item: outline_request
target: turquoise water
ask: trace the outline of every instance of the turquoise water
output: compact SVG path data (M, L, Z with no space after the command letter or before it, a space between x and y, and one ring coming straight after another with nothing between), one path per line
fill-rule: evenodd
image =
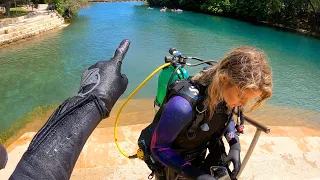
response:
M44 105L59 104L68 97L75 95L78 89L82 71L99 60L109 59L122 39L128 38L132 41L131 46L122 69L127 75L129 79L129 88L122 97L127 97L139 83L158 66L164 63L163 59L170 47L175 47L186 55L197 56L206 59L219 59L231 48L241 45L250 45L262 49L268 55L274 74L274 96L267 102L271 104L319 111L320 103L319 85L320 81L320 41L312 38L290 33L283 32L264 27L260 27L230 19L189 12L177 13L166 12L162 14L159 9L149 10L140 3L101 3L92 5L87 9L81 10L70 26L61 30L54 30L21 43L0 49L0 133L20 118L37 107ZM156 77L146 85L136 97L141 98L145 97L153 98L156 92ZM190 74L196 73L200 68L188 68Z

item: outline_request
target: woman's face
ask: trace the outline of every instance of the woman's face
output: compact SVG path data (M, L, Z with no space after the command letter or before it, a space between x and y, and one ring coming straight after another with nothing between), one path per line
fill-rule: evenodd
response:
M233 85L235 86L224 86L222 90L222 93L224 100L227 104L227 106L232 107L240 106L245 107L247 104L255 99L260 98L262 93L260 90L254 89L245 89L244 91L240 91L240 90L237 86Z

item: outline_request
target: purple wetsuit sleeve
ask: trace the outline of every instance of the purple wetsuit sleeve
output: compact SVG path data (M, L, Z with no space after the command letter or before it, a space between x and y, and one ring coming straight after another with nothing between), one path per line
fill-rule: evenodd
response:
M177 172L181 172L184 165L187 164L171 147L172 142L176 139L177 136L186 124L187 125L192 119L192 108L189 102L185 98L178 96L171 98L165 107L162 114L158 124L155 130L152 138L151 147L151 151L156 158L164 165L176 171Z

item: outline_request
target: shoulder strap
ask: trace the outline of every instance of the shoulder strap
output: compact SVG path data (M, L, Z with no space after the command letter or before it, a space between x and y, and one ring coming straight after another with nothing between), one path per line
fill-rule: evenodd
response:
M194 118L192 119L195 119L187 130L188 137L191 139L195 138L197 129L200 125L201 122L203 121L205 113L204 113L206 110L202 103L204 101L201 101L196 104L197 105L193 108L194 114Z
M230 123L233 116L233 113L235 108L232 108L231 112L226 113L228 114L228 119L225 126L222 130L222 132L220 129L220 133L222 137L226 131L228 126Z
M202 99L202 97L200 93L200 91L196 84L194 83L189 79L181 79L183 80L178 80L171 84L168 88L168 93L165 99L165 104L171 98L175 96L180 96L186 99L191 105L193 107L196 105L198 101Z

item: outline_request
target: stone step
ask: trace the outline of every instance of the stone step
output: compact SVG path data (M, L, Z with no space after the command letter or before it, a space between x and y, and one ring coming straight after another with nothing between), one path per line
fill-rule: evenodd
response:
M139 160L131 160L129 164L125 165L116 165L108 167L86 168L76 169L73 171L70 179L73 180L103 180L101 179L110 180L142 180L146 180L149 175L151 172L143 161Z
M0 28L5 27L11 24L23 21L27 19L33 18L40 15L42 15L37 12L32 12L28 14L27 15L14 18L10 18L0 22Z
M52 16L56 16L56 13L52 13L48 14L44 13L45 14L38 14L38 15L31 18L24 19L13 24L26 23L32 23L32 22L41 20L46 18L50 18Z
M38 30L45 28L50 28L51 30L52 26L56 26L58 24L62 24L60 23L64 21L58 18L53 18L51 19L49 20L51 21L46 21L39 23L34 24L31 26L30 26L23 30L24 31L19 33L23 34L31 31Z
M12 36L8 34L0 34L0 42L3 41L4 41L10 38Z
M13 173L14 169L10 168L6 168L1 170L0 171L0 176L1 178L0 179L3 180L8 180L12 173Z
M301 155L302 153L313 152L320 152L320 136L314 137L274 137L266 135L262 135L259 140L253 153L257 155L262 154L284 154L288 152L295 155ZM97 128L92 134L86 144L84 148L84 153L86 149L95 149L103 154L110 150L114 148L117 151L116 147L113 147L114 144L113 129L112 127L108 128ZM121 143L124 149L130 154L135 154L137 147L136 143L141 131L145 125L141 124L141 125L124 126L118 128L118 139ZM33 136L36 133L27 133L17 140L18 144L14 143L8 147L8 150L13 153L20 154L21 150L26 149ZM240 136L241 145L243 152L246 152L250 145L253 136L247 135L245 136Z
M37 19L35 18L34 20L33 18L28 20L24 22L23 23L27 24L35 22L37 22L45 20L52 18L54 18L58 17L57 14L48 14L50 15L45 15L41 16Z
M59 17L60 16L53 16L55 17L51 17L49 21L48 19L37 22L19 27L12 27L8 34L7 34L0 33L0 44L5 44L8 40L8 42L12 42L18 40L38 34L42 32L56 28L56 27L61 25L64 23L64 19ZM1 29L0 31L1 33Z
M40 18L36 19L31 19L26 22L22 22L18 24L15 24L16 27L25 26L31 25L34 24L39 24L46 23L50 18L50 20L54 19L58 19L59 17L57 15L53 14L51 15L46 15Z
M258 180L264 180L268 179L277 180L284 180L319 179L320 175L319 166L314 165L313 159L309 159L309 156L315 156L312 154L306 154L304 158L291 156L290 154L285 154L283 155L272 155L256 156L252 156L246 166L240 178L238 179L243 180L251 179ZM85 180L89 180L93 179L97 180L102 179L120 179L125 180L138 179L145 180L151 172L143 161L137 159L133 160L124 161L119 158L117 164L113 164L106 167L78 168L73 171L71 179L77 180L78 179Z
M50 15L48 15L41 17L37 18L33 18L30 20L29 20L12 25L6 26L8 27L0 28L0 35L9 33L9 34L17 32L19 33L19 31L23 30L36 25L41 25L45 24L49 22L52 22L56 20L61 19L58 15L54 14ZM50 21L47 20L51 19L50 20Z
M28 37L32 35L38 34L40 32L46 31L54 28L58 25L64 24L62 20L55 20L55 21L48 23L44 25L33 26L23 30L23 31L16 32L8 34L4 34L0 35L0 42L3 41L9 40L9 39L13 38L18 40L21 39Z
M242 174L239 179L242 180L250 179L259 180L271 179L274 180L297 180L306 179L315 180L319 179L320 175L319 167L315 166L313 161L306 158L310 155L306 153L305 158L300 158L294 157L289 154L274 156L276 155L253 156L251 157ZM113 164L109 163L109 166L103 167L98 166L90 168L75 168L70 179L75 180L79 179L84 180L116 179L129 180L139 180L139 179L143 180L147 178L151 171L148 168L143 161L137 159L131 160L124 160L120 158ZM1 171L1 175L4 179L8 179L12 173L14 169L5 169Z
M50 18L51 15L45 15L42 14L38 15L34 17L20 20L21 21L17 21L13 23L11 23L4 27L1 28L3 28L15 26L20 26L24 24L27 24L38 21L45 19Z
M313 130L295 127L271 127L271 133L274 129L274 134L267 135L262 134L250 159L241 179L300 179L304 177L304 179L310 179L320 177L320 136L315 136ZM76 164L71 179L108 179L146 179L150 172L143 162L137 159L130 160L121 155L116 146L113 139L113 126L106 128L97 128L92 134L85 145ZM10 176L19 160L27 148L35 132L26 133L8 147L9 155L9 160L6 169L0 172L0 176L7 178ZM122 126L118 128L118 139L123 150L130 155L135 154L137 149L137 140L142 129L149 124L137 124L139 125ZM253 137L255 127L247 126L247 133L240 136L242 152L241 155L243 159ZM289 134L296 131L294 135ZM226 151L228 151L228 146L226 145Z
M262 156L257 156L253 155L249 160L244 170L240 179L246 179L263 180L267 179L278 180L293 180L310 179L319 180L320 174L320 167L318 163L319 161L319 152L315 153L305 153L303 157L296 157L288 153L280 155L267 154Z

